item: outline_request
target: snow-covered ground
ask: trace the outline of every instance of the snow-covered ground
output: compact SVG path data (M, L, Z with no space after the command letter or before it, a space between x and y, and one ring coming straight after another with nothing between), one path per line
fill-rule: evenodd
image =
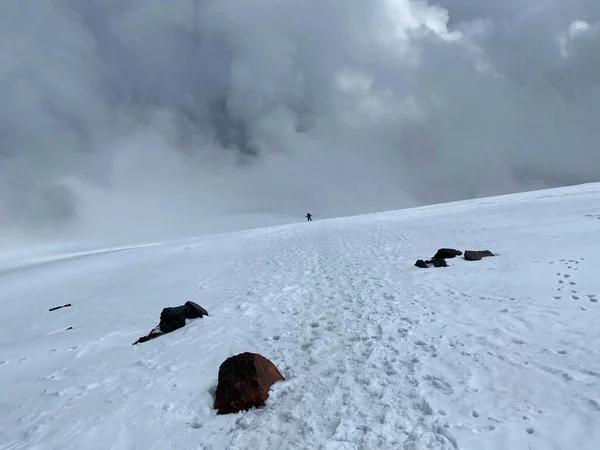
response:
M22 265L28 265L89 254L128 248L133 246L148 245L147 239L138 237L146 233L133 233L129 231L122 234L109 232L102 238L89 239L84 229L77 234L71 234L70 239L60 238L49 241L47 237L41 237L33 239L21 235L15 232L8 232L4 229L0 229L0 271ZM254 212L242 214L228 214L207 218L200 229L195 232L195 236L229 232L294 223L306 213L287 214L261 213ZM103 228L101 224L97 227Z
M600 249L600 184L581 186L356 217L272 227L199 238L190 241L82 255L4 267L0 277L0 449L106 450L111 449L401 449L596 450L600 440L600 279L597 271ZM217 416L211 405L219 366L228 356L245 351L261 353L276 364L288 380L274 385L266 408L236 415ZM182 329L135 347L130 344L156 325L162 307L180 305L189 299L207 308L211 316L191 322ZM499 255L476 262L454 259L447 268L418 269L412 264L446 246L462 249L490 249ZM74 306L49 313L48 308L70 302Z

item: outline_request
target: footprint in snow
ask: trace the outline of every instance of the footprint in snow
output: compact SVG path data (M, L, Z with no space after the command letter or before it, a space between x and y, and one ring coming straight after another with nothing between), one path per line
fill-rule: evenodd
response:
M433 356L437 356L437 350L435 346L433 345L428 344L422 340L418 340L414 342L415 345L427 353L433 354L431 355Z
M198 429L202 428L202 422L196 419L188 423L189 426L194 429Z
M588 399L588 404L594 409L599 412L600 412L600 402L594 399Z
M442 377L435 376L429 375L425 375L424 379L429 385L445 394L449 395L454 393L452 386Z
M314 341L310 341L301 345L301 350L303 351L307 351L311 349L314 343Z
M413 403L415 409L419 410L425 416L431 416L434 414L434 410L426 399L422 399L418 400Z

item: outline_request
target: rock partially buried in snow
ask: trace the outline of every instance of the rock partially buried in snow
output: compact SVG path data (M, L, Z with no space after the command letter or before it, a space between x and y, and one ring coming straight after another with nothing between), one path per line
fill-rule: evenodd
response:
M164 308L161 313L159 326L161 331L164 333L168 333L185 326L185 320L186 318L185 313L186 309L182 306L177 307L172 307Z
M184 305L185 311L185 315L186 319L190 319L201 318L209 315L207 311L202 307L196 303L191 301L187 301Z
M274 364L262 355L254 353L245 352L226 359L219 368L218 383L215 396L214 407L219 415L236 413L265 405L271 386L278 381L285 381L285 379Z
M437 258L433 258L430 260L425 261L423 260L417 260L415 264L416 267L423 268L428 268L432 266L435 267L446 267L448 266L445 260L446 259Z
M148 335L140 337L137 341L132 344L133 345L140 344L138 343L143 343L156 338L164 334L157 325L153 330L152 329Z
M463 254L460 250L449 248L440 248L433 257L429 260L416 260L415 266L420 268L439 267L446 267L448 266L445 260L447 258L454 258Z
M446 259L439 258L435 258L435 257L429 262L435 267L446 267L448 266L445 260Z
M487 250L480 250L476 251L470 250L466 250L464 253L464 259L468 261L478 261L482 259L484 257L488 257L495 256L491 251Z
M164 308L161 314L160 323L159 325L162 332L167 333L183 327L186 319L194 319L209 315L205 309L196 303L189 301L187 301L183 306Z
M456 256L460 256L463 254L462 251L454 249L448 248L440 248L433 257L432 259L440 259L455 258Z
M440 267L447 267L446 258L453 258L464 254L460 250L456 250L451 248L440 248L430 260L417 260L414 265L419 268ZM464 259L470 261L476 261L480 260L484 257L495 256L490 250L480 250L476 251L472 250L465 250L464 255Z
M139 338L133 345L145 342L183 327L186 325L186 319L194 319L209 315L206 310L195 302L187 301L184 305L164 308L161 313L159 325L152 330L148 335Z

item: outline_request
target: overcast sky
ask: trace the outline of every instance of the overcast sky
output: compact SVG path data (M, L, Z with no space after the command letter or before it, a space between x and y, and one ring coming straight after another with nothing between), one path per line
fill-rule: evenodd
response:
M95 232L154 228L165 236L186 233L213 217L233 211L312 212L330 215L362 213L442 201L600 180L600 2L593 0L442 0L435 2L399 0L170 0L2 0L0 12L0 224L27 229L65 222Z

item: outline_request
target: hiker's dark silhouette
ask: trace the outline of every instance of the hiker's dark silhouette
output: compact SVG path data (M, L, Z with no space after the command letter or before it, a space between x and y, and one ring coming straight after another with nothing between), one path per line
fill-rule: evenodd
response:
M308 222L312 221L312 215L309 213L307 213L306 217Z

